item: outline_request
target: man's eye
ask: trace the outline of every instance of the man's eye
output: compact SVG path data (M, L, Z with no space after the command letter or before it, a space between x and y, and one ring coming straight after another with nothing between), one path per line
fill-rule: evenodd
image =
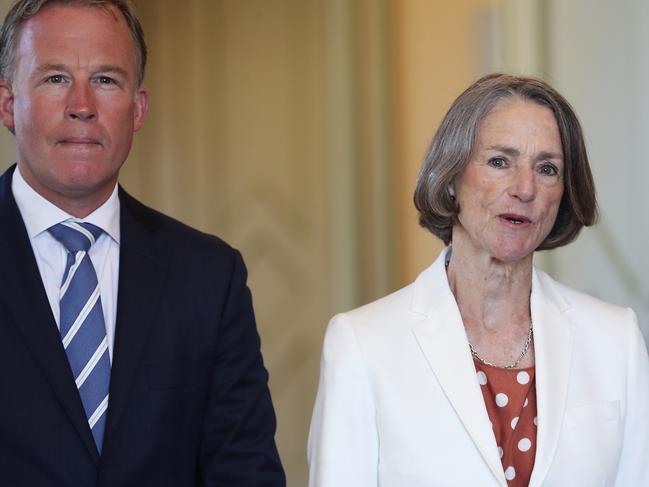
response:
M105 76L100 76L96 78L96 82L100 84L115 84L115 80L112 79L112 78Z
M61 75L52 75L47 78L47 82L51 83L56 84L62 83L64 81L64 77Z
M488 164L489 165L495 168L502 168L506 166L506 162L503 158L499 157L496 157L489 159Z

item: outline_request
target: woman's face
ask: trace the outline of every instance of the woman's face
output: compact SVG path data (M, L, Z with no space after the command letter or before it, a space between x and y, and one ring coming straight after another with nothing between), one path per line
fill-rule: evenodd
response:
M509 99L498 104L485 118L479 127L475 148L468 165L458 179L455 189L460 210L458 220L453 230L453 244L459 243L459 239L475 252L505 262L515 262L530 256L550 232L554 224L563 192L564 161L559 131L554 115L548 108L530 101L518 99Z

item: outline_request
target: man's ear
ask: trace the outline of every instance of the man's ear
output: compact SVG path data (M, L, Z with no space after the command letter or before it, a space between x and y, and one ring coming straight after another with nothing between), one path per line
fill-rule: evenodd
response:
M11 82L7 80L0 80L0 120L5 127L14 134L14 96Z
M142 126L148 112L149 103L148 98L148 93L146 89L141 88L135 93L134 120L134 131L138 131Z

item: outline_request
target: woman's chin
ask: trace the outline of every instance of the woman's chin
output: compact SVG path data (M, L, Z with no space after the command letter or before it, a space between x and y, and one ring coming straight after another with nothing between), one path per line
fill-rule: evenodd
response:
M535 248L528 245L522 245L520 246L507 246L494 249L491 253L492 258L506 264L514 264L531 260L531 256Z

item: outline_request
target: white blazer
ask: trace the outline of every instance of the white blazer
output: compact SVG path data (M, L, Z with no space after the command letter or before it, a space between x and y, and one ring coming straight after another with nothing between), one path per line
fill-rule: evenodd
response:
M309 487L503 487L507 484L459 312L444 271L444 253L412 284L380 300L347 313L336 315L329 324L324 341L319 388L312 419L308 445ZM531 299L536 368L536 385L538 409L537 452L529 487L644 487L649 486L649 357L633 311L608 304L557 283L540 270L534 268Z

